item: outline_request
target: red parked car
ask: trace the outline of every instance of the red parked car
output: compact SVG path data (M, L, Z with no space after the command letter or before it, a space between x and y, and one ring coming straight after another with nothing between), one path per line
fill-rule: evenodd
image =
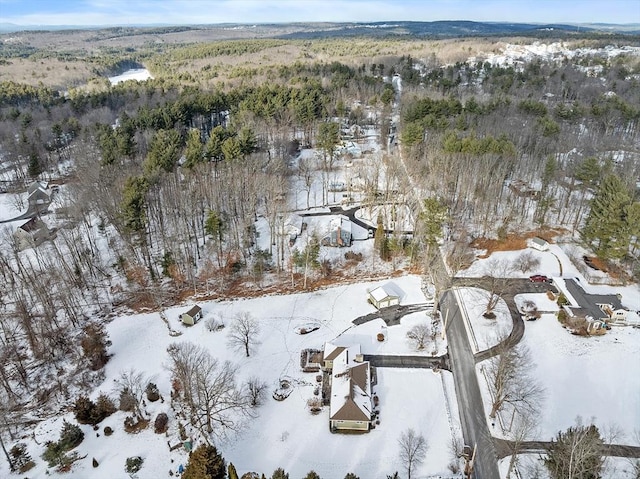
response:
M548 282L549 280L549 278L547 276L543 275L533 275L529 278L531 282Z

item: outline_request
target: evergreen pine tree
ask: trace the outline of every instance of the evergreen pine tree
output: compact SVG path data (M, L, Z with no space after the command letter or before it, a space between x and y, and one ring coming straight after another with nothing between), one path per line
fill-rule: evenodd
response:
M235 466L234 467L233 463L229 463L228 468L228 479L239 479Z
M620 259L626 254L630 241L629 226L627 222L628 206L632 204L630 192L619 177L614 175L607 175L602 182L591 204L591 209L582 233L585 240L594 245L596 254L603 259Z
M225 459L218 453L217 449L213 446L202 444L192 452L181 479L227 479Z
M285 472L286 471L282 468L277 468L273 473L271 477L271 479L289 479L289 474Z
M29 156L28 170L27 172L30 177L36 178L43 172L43 168L38 154L34 150Z

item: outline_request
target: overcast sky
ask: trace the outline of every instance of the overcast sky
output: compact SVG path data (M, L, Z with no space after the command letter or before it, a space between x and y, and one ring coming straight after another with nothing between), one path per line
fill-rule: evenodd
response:
M359 22L405 20L419 21L454 20L548 23L640 23L640 0L273 0L0 0L0 21L24 25L88 25L254 23L309 21Z

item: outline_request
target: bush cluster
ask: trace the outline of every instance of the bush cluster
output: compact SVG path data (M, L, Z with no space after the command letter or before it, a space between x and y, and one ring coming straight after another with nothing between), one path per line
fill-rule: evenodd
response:
M86 396L83 395L78 397L74 405L73 410L76 420L81 424L87 424L96 425L116 411L116 408L113 402L108 396L101 394L97 399L95 403Z
M46 450L42 457L48 463L49 467L59 466L63 467L69 464L71 460L66 454L66 453L80 444L84 438L84 434L78 425L72 424L64 420L60 435L60 439L56 442L49 441L46 445Z

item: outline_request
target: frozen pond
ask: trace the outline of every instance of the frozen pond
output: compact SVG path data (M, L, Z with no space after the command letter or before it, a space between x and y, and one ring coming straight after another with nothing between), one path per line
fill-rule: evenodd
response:
M138 69L130 69L119 75L108 78L112 85L116 85L122 82L129 80L143 81L148 79L153 78L148 70L144 68Z

